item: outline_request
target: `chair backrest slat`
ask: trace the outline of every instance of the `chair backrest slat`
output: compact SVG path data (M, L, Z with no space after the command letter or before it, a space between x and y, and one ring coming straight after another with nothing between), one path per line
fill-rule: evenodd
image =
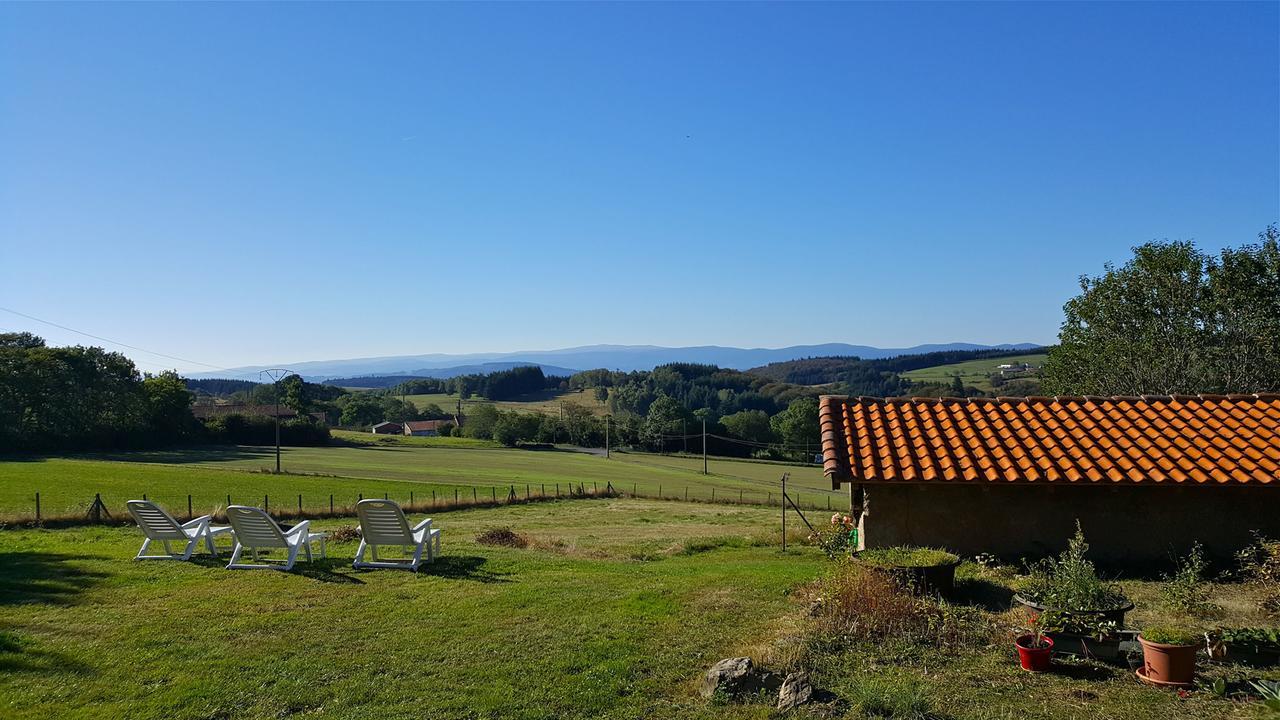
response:
M357 513L359 517L362 537L368 542L375 545L412 545L412 533L402 509L394 501L374 499L367 499L357 503Z
M145 536L152 540L180 540L185 541L189 539L183 531L180 524L165 511L153 502L141 500L131 500L126 503L129 512Z
M238 542L245 547L288 547L283 532L275 521L262 509L248 506L230 505L226 512Z

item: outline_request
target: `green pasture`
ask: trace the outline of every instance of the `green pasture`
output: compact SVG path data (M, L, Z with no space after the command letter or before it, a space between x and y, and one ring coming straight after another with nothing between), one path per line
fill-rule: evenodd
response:
M599 401L591 390L572 390L566 391L548 390L537 393L533 393L502 401L490 401L483 398L472 398L462 401L464 414L468 407L484 404L492 404L501 409L543 413L547 414L560 413L561 403L568 402L577 404L592 410L595 414L602 415L607 412L607 405ZM456 410L459 395L437 393L435 394L407 395L403 398L419 408L434 403L447 412L452 412Z
M900 373L903 377L916 382L949 384L958 373L965 385L988 391L992 390L989 375L997 371L997 367L1002 364L1013 364L1028 363L1036 367L1042 365L1048 355L1041 353L968 361L960 363L935 366Z
M0 519L24 519L34 513L34 495L39 491L44 518L85 511L99 492L112 513L123 512L124 501L145 495L185 515L187 494L191 494L194 514L209 513L225 505L229 493L232 503L261 504L266 497L270 506L296 508L301 494L304 509L327 509L331 493L336 506L350 505L359 497L389 496L402 502L428 500L434 491L441 499L504 496L513 485L519 495L566 492L571 484L604 490L610 483L620 492L706 500L777 501L781 472L790 472L793 489L805 507L843 507L845 495L832 493L818 466L805 467L731 460L710 460L710 475L701 474L701 459L641 454L615 454L612 459L570 451L495 448L486 443L458 447L454 438L394 438L361 445L282 449L282 469L289 474L274 475L274 448L239 446L45 458L12 457L0 461Z

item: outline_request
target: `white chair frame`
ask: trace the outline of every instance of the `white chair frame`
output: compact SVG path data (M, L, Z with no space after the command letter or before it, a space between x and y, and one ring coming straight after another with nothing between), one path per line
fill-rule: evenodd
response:
M441 547L441 530L432 528L432 521L429 517L411 528L400 506L390 500L368 499L357 502L357 513L360 519L361 539L353 565L354 569L407 569L417 572L423 562L433 562ZM397 546L413 549L412 557L403 559L379 559L378 546ZM367 549L372 555L372 561L363 560Z
M227 569L270 569L286 571L292 570L300 552L305 553L305 558L309 563L313 558L311 543L316 540L320 540L320 557L327 558L326 533L309 533L309 521L302 521L285 532L269 514L259 508L237 505L227 507L228 519L235 531L236 543ZM286 550L286 559L276 562L260 559L258 551L263 548ZM240 562L246 547L252 556L253 563Z
M232 528L228 526L215 526L211 524L211 516L207 515L195 518L185 523L180 523L155 503L147 500L131 500L126 502L126 507L145 537L144 541L134 560L190 560L202 541L211 557L218 557L214 541L217 536L231 533ZM147 551L153 541L162 543L165 555L147 555ZM174 552L171 546L172 542L182 542L185 546L181 552Z

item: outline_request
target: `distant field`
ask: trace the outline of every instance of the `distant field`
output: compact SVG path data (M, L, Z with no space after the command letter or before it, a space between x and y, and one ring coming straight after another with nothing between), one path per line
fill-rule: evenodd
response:
M40 492L44 516L84 511L98 492L113 513L122 512L124 501L145 494L185 514L188 493L197 515L225 506L228 493L234 503L260 504L266 494L275 507L296 507L300 493L306 508L325 508L332 493L338 506L353 503L361 492L365 497L387 495L402 502L429 498L433 491L444 497L495 494L514 486L519 494L564 491L572 484L603 489L611 482L620 491L696 499L733 499L762 502L777 498L781 473L791 472L791 484L805 506L843 506L844 494L832 493L819 467L711 459L709 475L701 475L701 459L640 454L616 454L612 460L577 452L432 445L429 438L406 439L360 447L283 448L282 468L293 476L258 472L275 467L273 448L240 446L52 458L0 460L0 519L22 518L34 512L34 493Z
M578 390L562 391L555 390L525 395L512 400L492 402L479 397L462 401L464 414L468 407L483 404L492 404L502 409L549 413L558 413L563 402L571 402L588 408L598 415L604 415L607 410L607 405L597 400L592 391L582 391ZM453 412L456 408L458 398L457 394L425 394L404 396L406 400L421 408L433 403L440 406L443 410Z
M969 361L960 363L930 367L901 373L902 376L916 382L939 383L951 383L958 373L963 383L987 391L993 390L988 376L996 370L998 365L1028 363L1037 367L1042 365L1047 355L1042 353L1031 354Z

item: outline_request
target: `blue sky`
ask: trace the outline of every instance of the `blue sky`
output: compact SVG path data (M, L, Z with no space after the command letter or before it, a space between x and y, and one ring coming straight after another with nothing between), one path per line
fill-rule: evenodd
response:
M0 4L0 305L115 340L216 366L377 355L538 349L597 343L768 346L839 341L886 346L952 341L1052 341L1079 275L1125 259L1130 246L1155 238L1194 239L1207 249L1243 244L1280 216L1280 18L1279 4L421 4L9 4ZM92 341L0 311L0 330L35 330L58 344ZM144 369L206 367L129 351Z

